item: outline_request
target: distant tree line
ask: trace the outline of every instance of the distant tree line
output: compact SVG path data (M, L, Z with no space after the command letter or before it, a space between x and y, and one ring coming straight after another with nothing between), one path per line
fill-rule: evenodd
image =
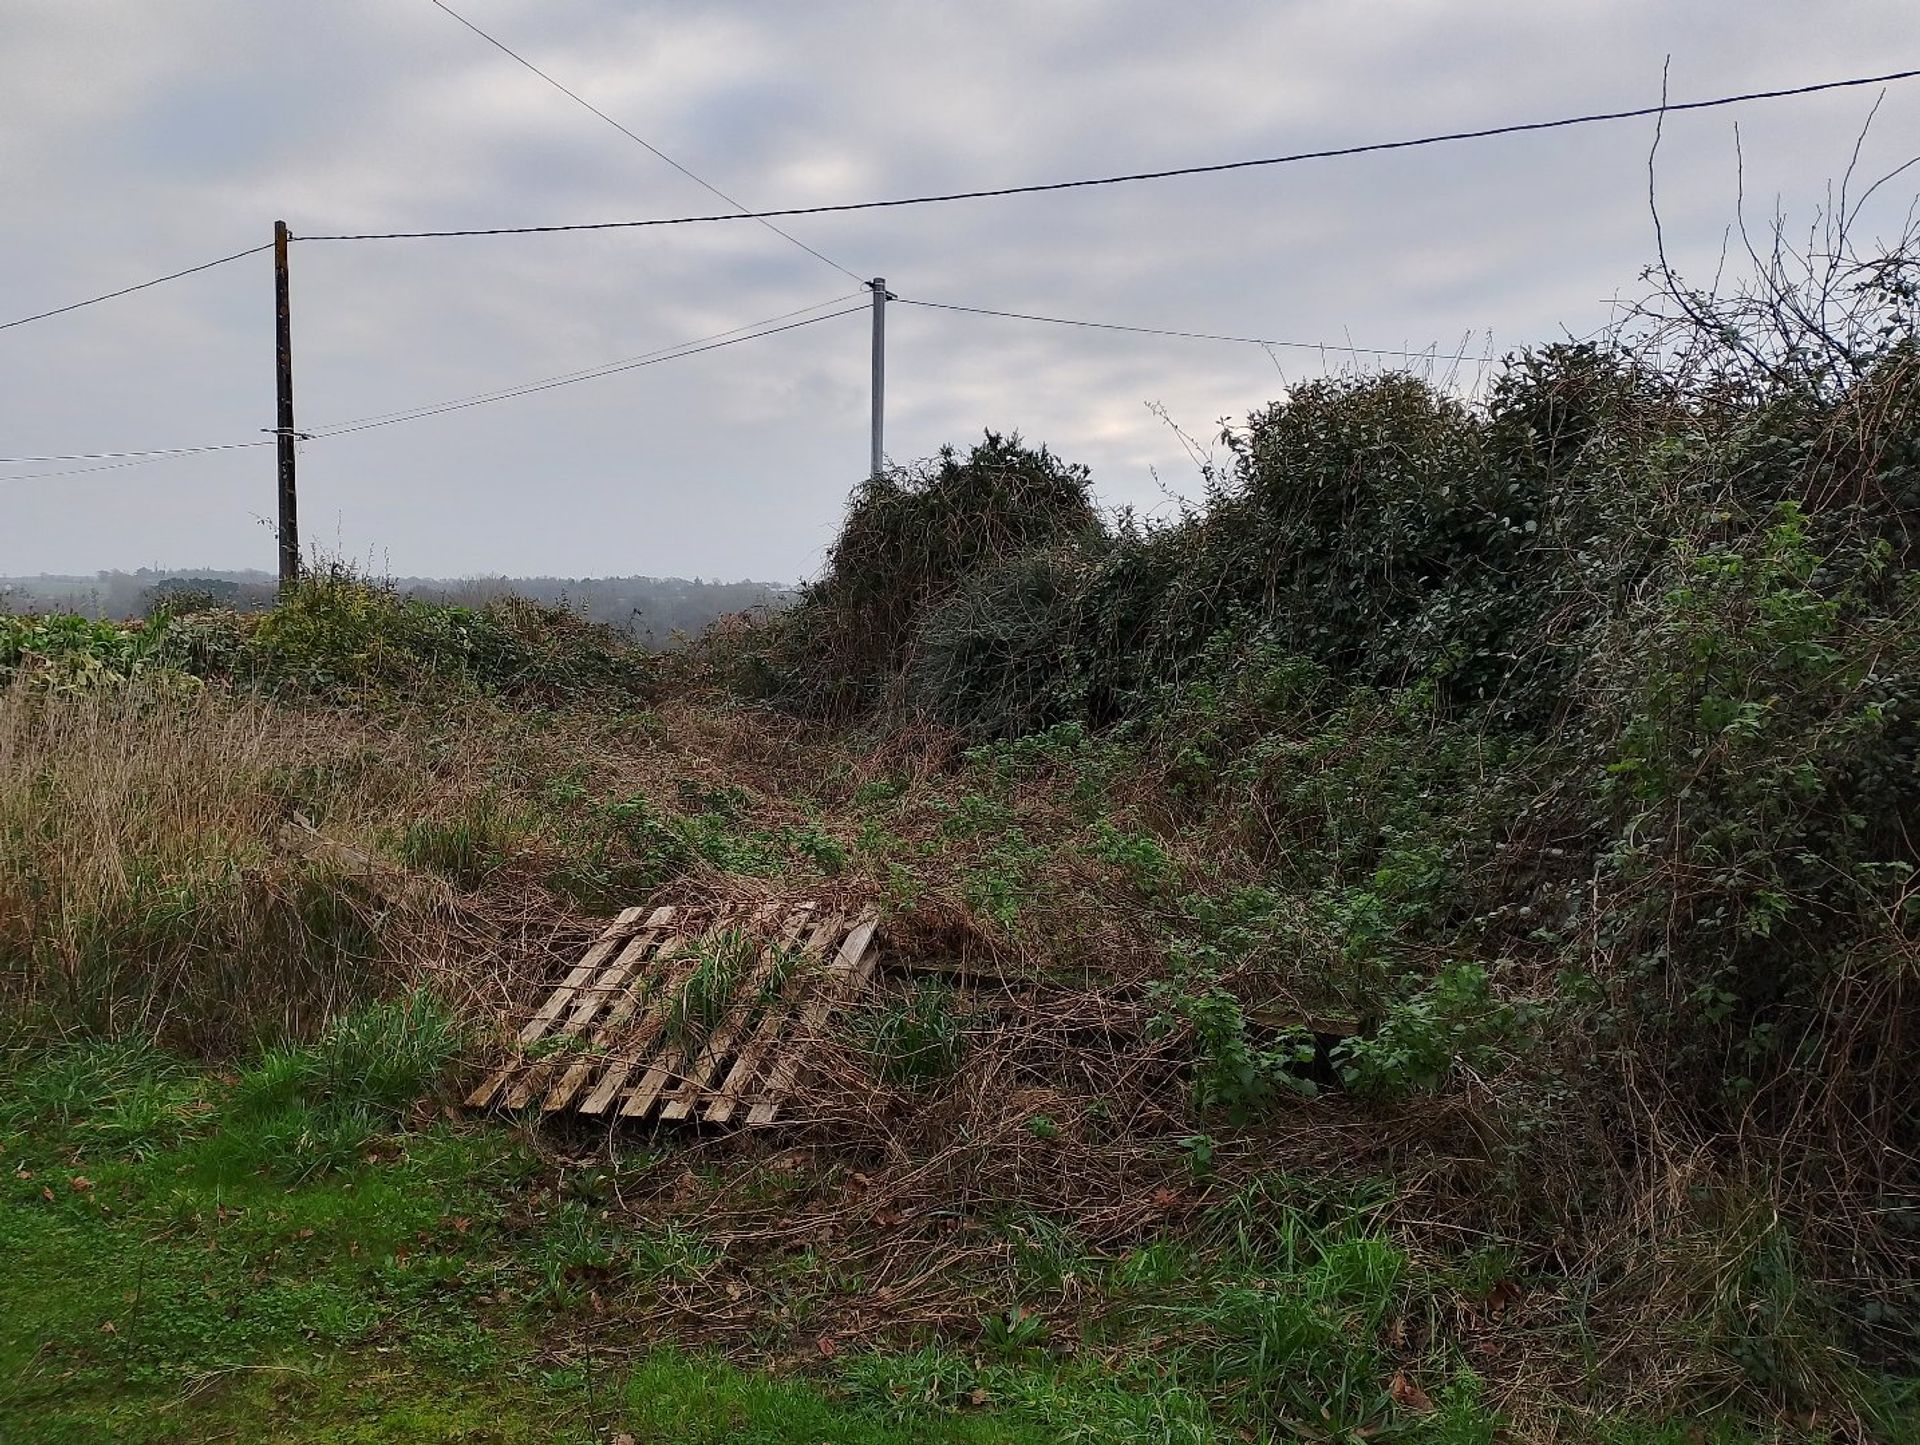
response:
M614 627L651 646L668 646L676 635L695 635L721 615L759 608L780 608L791 599L791 588L762 582L632 576L601 578L525 577L496 576L460 579L405 577L389 579L403 596L475 606L510 593L543 603L565 606L585 618ZM159 607L262 610L273 605L277 587L273 575L255 571L142 569L131 571L102 571L94 574L0 577L0 613L72 613L95 619L124 619L148 615Z

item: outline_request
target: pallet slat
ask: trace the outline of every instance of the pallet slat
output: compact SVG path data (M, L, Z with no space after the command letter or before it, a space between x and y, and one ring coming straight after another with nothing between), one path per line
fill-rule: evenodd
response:
M559 1043L577 1037L607 997L600 981L611 976L619 966L618 960L633 955L640 958L657 941L663 927L672 920L673 909L663 908L655 912L641 932L619 951L613 966L595 976L593 981L576 986L566 1001L573 1004L573 1011L557 1028L552 1020L542 1037ZM550 1053L539 1061L530 1061L523 1067L523 1074L506 1096L507 1108L519 1109L531 1102L559 1066L559 1059Z
M573 993L607 957L631 935L644 911L636 907L623 910L594 943L578 965L569 971L562 983L518 1033L516 1042L522 1046L538 1041L566 1005ZM468 1096L467 1105L474 1108L486 1107L496 1093L510 1081L517 1066L511 1062L494 1073Z
M620 1024L631 1014L637 995L652 977L648 964L657 965L669 957L679 939L661 939L662 930L650 926L625 947L595 987L598 993L578 1007L572 1024L576 1031L591 1023L597 1013L600 1021L588 1041L588 1052L603 1051ZM561 1110L589 1079L600 1061L591 1056L575 1060L548 1092L541 1106L545 1112Z
M867 981L874 962L869 946L879 920L870 912L853 929L812 997L802 1018L799 1036L777 1059L761 1099L752 1106L747 1121L750 1126L763 1126L771 1122L796 1083L810 1043L824 1024L830 1010Z
M683 1080L663 1098L660 1116L663 1120L686 1119L720 1066L732 1052L739 1035L748 1028L761 1005L763 995L781 961L797 948L801 955L795 966L804 966L809 957L817 959L824 948L824 926L813 917L813 905L807 904L793 912L782 929L779 938L762 949L750 974L740 983L740 997L701 1049ZM811 928L812 936L801 942Z
M699 961L690 941L683 941L658 976L662 985L648 1000L648 1005L630 1031L622 1037L617 1047L617 1056L610 1064L600 1083L579 1107L579 1113L603 1114L633 1071L647 1061L653 1049L666 1031L671 996L683 988Z
M519 1031L509 1058L466 1098L469 1107L521 1108L537 1099L544 1111L679 1121L695 1118L714 1124L771 1122L796 1086L812 1042L833 1011L867 983L873 966L876 914L819 914L814 903L713 910L627 908L600 934ZM685 994L702 960L725 935L745 931L758 943L719 1020L701 1038L684 1028ZM576 1040L584 1052L564 1052Z
M746 1097L810 992L820 980L820 969L797 970L779 999L772 1001L747 1043L743 1047L702 1118L712 1124L727 1124L742 1102L753 1102ZM823 952L845 926L845 915L835 915L815 934Z
M655 1031L662 1039L661 1052L623 1104L620 1113L622 1117L641 1117L650 1109L666 1088L669 1080L682 1079L681 1071L685 1068L685 1039L668 1036L673 1000L666 1000L659 1014L659 1026ZM748 931L759 931L776 912L771 906L764 906L756 910L745 926ZM728 930L717 923L706 937L715 938ZM675 987L683 989L698 969L699 959L695 968Z

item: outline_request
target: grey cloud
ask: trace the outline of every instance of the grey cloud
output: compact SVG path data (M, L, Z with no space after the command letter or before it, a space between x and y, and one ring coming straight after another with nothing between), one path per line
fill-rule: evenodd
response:
M744 201L778 205L1170 165L1647 101L1671 53L1675 94L1700 95L1879 68L1908 44L1912 7L1889 0L1570 3L1115 3L895 5L463 0L473 18ZM263 239L276 214L303 230L540 222L709 210L705 193L418 0L265 7L242 0L0 0L1 315L15 315ZM793 222L794 232L862 275L881 272L901 294L1070 316L1388 346L1511 346L1597 327L1652 254L1644 197L1648 126L1629 125L1094 192ZM866 334L854 317L618 378L309 447L301 463L310 539L401 572L670 572L791 578L817 558L865 461ZM752 224L662 232L295 248L299 412L314 424L461 395L639 353L852 290L851 282ZM990 426L1019 429L1090 465L1105 500L1151 508L1195 479L1183 445L1143 404L1160 401L1196 437L1274 396L1283 379L1260 350L1091 333L896 308L891 320L889 452L906 460ZM120 302L0 336L0 455L253 438L272 419L269 273L254 259ZM271 464L264 450L32 483L5 480L0 571L268 562ZM1805 215L1840 168L1872 97L1856 92L1739 111L1751 202ZM1661 155L1663 212L1677 259L1710 270L1733 212L1733 112L1674 118ZM1889 94L1863 164L1890 165L1920 125L1920 86ZM1318 375L1321 357L1285 352L1286 377Z

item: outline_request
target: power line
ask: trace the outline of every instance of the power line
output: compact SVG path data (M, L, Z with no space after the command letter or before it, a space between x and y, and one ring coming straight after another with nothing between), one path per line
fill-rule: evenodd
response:
M101 465L0 477L0 483L21 482L85 475L140 466L187 456L276 445L275 440L237 442L186 448L164 449L133 455L132 459L112 462Z
M864 304L777 326L764 321L724 332L594 368L400 412L384 414L319 429L307 434L309 440L322 440L524 396L647 367L797 329L867 310Z
M301 434L305 440L322 440L462 410L644 368L866 311L864 304L797 321L787 320L861 294L852 293L787 313L600 366L434 404L349 420ZM0 463L119 458L102 465L0 478L0 482L18 482L91 474L201 454L276 445L272 439L117 453L70 454L40 458L0 458Z
M367 241L629 229L843 213L1052 192L1226 172L1410 149L1420 147L1722 107L1920 78L1920 68L1900 71L1712 98L1433 134L1418 137L1297 152L1268 157L1045 183L987 188L878 200L729 213L553 225L325 234L301 237L310 241Z
M57 316L169 282L271 249L270 242L114 291L0 324L0 331Z
M507 56L650 152L654 156L736 209L743 217L753 215L748 207L645 139L453 9L441 0L429 0L435 6ZM857 282L863 279L840 263L761 216L753 216L768 230Z
M1446 353L1355 346L1351 345L1196 332L1014 312L894 296L894 300L900 304L938 310L1101 330L1250 345L1265 348L1283 348L1424 360L1464 361L1482 359L1477 354L1464 352Z
M73 461L161 458L273 445L273 441L247 441L196 446L159 448L140 450L59 454L34 456L0 457L0 465L46 464Z

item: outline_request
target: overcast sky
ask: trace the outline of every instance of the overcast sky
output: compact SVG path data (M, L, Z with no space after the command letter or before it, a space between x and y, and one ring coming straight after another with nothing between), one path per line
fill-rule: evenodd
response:
M1084 0L773 4L642 0L450 0L461 11L691 169L756 207L805 205L1201 163L1653 103L1668 54L1675 100L1891 70L1920 62L1913 0L1460 0L1448 2ZM276 216L300 233L535 224L705 212L717 206L699 187L420 0L0 0L0 321L267 241ZM1650 122L1631 122L1225 175L783 223L856 276L884 275L899 296L1180 329L1482 353L1594 329L1652 256L1645 181ZM816 567L867 456L868 323L860 314L627 374L303 447L299 472L308 545L395 574L640 573L793 579ZM853 292L848 276L750 222L662 230L293 247L298 421L310 430L627 358ZM1073 330L894 306L889 316L888 454L905 462L989 428L1018 431L1090 466L1102 501L1151 510L1196 487L1193 463L1151 402L1201 440L1294 380L1349 363L1317 354ZM0 457L256 440L273 421L272 271L264 254L68 316L0 332ZM272 564L273 455L267 448L34 480L60 467L0 465L0 573ZM1682 265L1710 271L1734 211L1738 120L1750 208L1807 217L1840 171L1874 97L1858 90L1670 118L1661 156L1663 222ZM1891 88L1861 164L1876 175L1920 147L1920 81Z

